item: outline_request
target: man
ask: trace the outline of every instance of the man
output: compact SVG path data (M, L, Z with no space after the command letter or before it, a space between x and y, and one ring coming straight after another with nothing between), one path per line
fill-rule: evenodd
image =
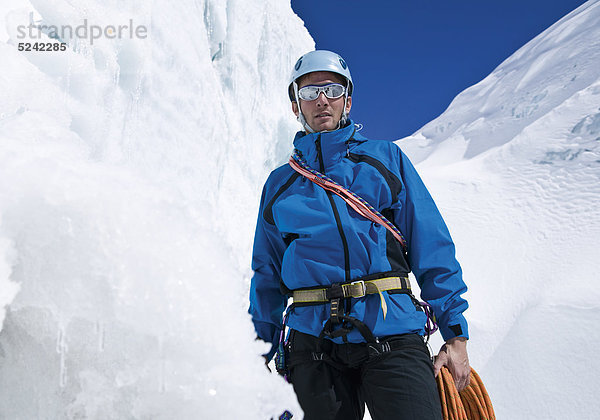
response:
M467 324L463 314L468 305L460 296L466 289L448 230L431 197L409 160L393 142L369 140L359 134L348 116L352 105L353 82L346 62L337 54L327 51L313 51L301 57L295 66L289 87L292 110L304 128L294 138L294 161L318 176L322 176L360 196L394 225L388 228L361 215L341 197L325 189L287 164L273 171L264 185L255 237L252 266L255 273L252 279L249 310L259 337L273 345L266 358L271 359L280 341L282 317L290 295L295 301L288 311L287 367L290 378L306 419L362 419L366 402L373 419L441 419L440 403L434 378L443 364L448 366L460 390L467 386L470 371L466 348ZM412 270L421 288L421 297L431 305L445 342L433 366L424 339L427 315L411 292L407 275Z

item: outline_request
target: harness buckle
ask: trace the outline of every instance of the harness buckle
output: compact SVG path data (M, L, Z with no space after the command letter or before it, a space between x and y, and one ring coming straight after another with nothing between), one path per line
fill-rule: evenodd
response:
M341 314L340 311L340 300L339 298L337 299L332 299L330 305L330 317L333 323L339 323L339 318Z
M360 298L366 296L367 289L364 281L362 280L358 280L360 281L355 281L347 285L347 293L349 297L356 298Z

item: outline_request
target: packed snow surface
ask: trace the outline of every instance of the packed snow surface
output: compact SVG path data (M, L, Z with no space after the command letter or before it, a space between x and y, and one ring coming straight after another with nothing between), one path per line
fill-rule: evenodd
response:
M297 129L285 92L289 72L298 56L314 48L314 42L288 3L277 0L235 0L133 1L1 0L0 11L0 237L0 419L68 418L137 419L268 419L287 408L300 413L293 391L278 375L268 373L260 356L268 346L258 341L247 313L250 253L261 188L269 170L285 158L291 137ZM57 42L49 37L20 39L19 26L34 22L37 27L95 25L101 27L130 24L146 26L148 37L92 38L66 33L66 52L18 52L18 42Z
M297 57L315 45L286 0L99 1L3 0L0 6L0 364L0 419L54 418L267 419L287 408L301 416L292 390L276 375L268 373L258 355L267 347L256 340L246 312L250 253L260 190L267 173L286 158L296 126L284 92L290 68ZM567 419L600 417L600 403L593 394L600 362L591 356L599 344L600 292L594 285L600 226L600 3L591 0L526 45L483 81L459 95L443 115L398 144L413 158L437 201L455 239L469 288L470 356L492 396L499 419ZM66 52L18 52L19 34L18 25L81 25L85 21L100 26L134 23L147 27L147 38L95 39L65 36Z
M435 198L453 235L469 291L466 296L471 306L467 312L471 333L469 349L472 364L479 372L490 393L499 419L600 419L600 400L595 396L600 360L594 355L600 344L600 291L598 284L600 251L600 1L589 1L562 19L519 50L482 81L457 96L445 113L412 136L396 142L413 159Z

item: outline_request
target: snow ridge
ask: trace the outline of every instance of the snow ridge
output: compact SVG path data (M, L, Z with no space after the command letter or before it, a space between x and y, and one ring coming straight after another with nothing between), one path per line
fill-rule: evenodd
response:
M458 95L445 112L414 135L397 142L418 165L452 232L469 289L467 296L471 305L467 313L471 328L470 352L472 363L480 372L492 396L498 418L533 419L594 418L600 416L600 404L590 393L595 386L594 373L600 369L600 363L589 356L600 343L600 334L595 326L600 320L600 295L597 286L598 239L600 235L600 24L600 1L586 2L519 50L482 81Z

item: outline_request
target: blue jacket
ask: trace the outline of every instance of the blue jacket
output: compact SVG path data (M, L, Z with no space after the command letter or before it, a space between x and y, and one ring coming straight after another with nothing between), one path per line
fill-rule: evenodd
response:
M447 228L431 196L411 163L397 145L391 142L369 140L357 133L352 122L344 128L330 132L304 134L298 131L293 143L311 167L324 173L335 181L362 197L396 225L404 235L408 245L407 261L397 240L382 226L374 223L359 215L335 194L327 194L325 190L298 174L287 163L271 173L263 189L254 242L252 264L254 275L251 282L249 311L260 339L273 343L272 355L282 327L282 313L287 305L287 298L280 289L280 281L290 290L346 282L366 275L380 273L408 273L411 268L421 289L421 297L433 307L444 340L459 336L468 337L467 324L463 314L469 304L459 296L466 291L460 266L455 257L455 248ZM365 323L376 337L407 333L424 334L426 316L407 294L390 294L383 292L388 311L384 321L378 293L351 300L350 315ZM329 304L293 308L287 322L291 329L318 336L329 317ZM355 328L347 337L349 342L364 342L363 338Z

